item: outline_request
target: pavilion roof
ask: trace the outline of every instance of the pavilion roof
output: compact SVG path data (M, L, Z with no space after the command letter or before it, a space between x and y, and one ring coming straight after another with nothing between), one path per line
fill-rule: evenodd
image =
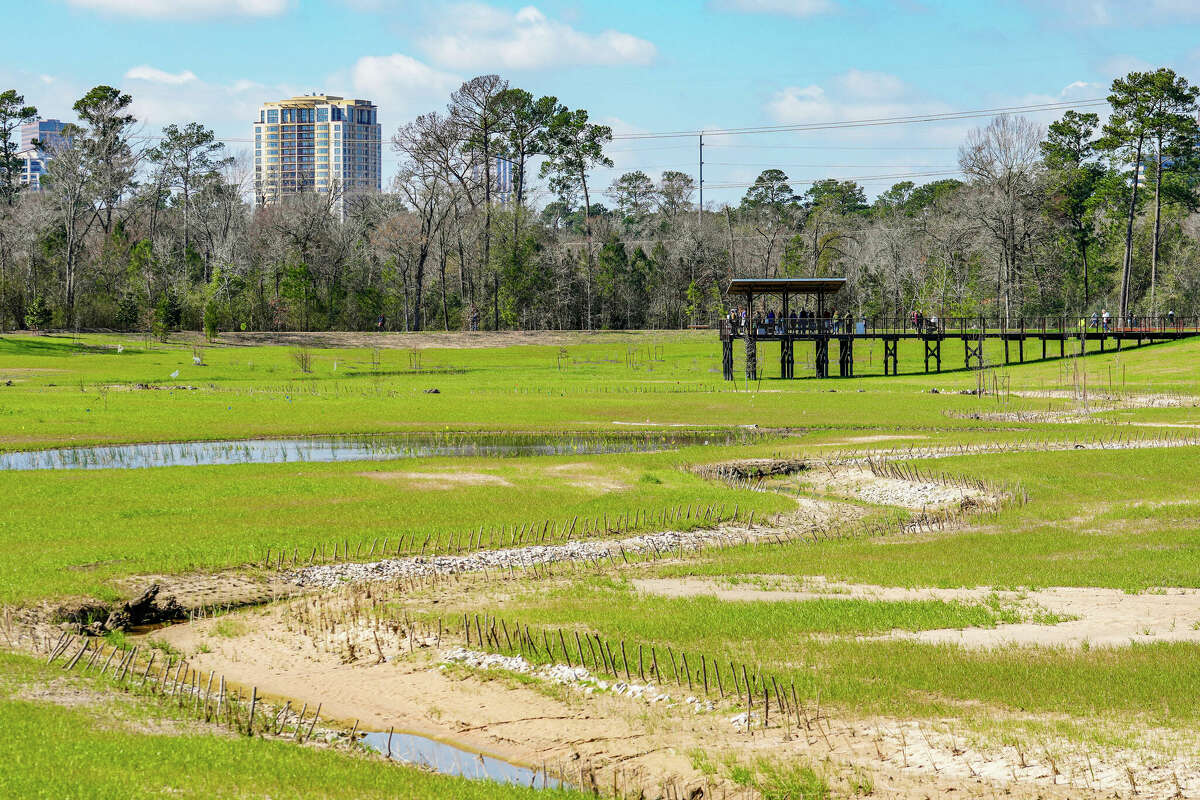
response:
M736 278L731 280L728 291L732 294L813 294L818 295L833 294L841 290L847 282L845 277L830 277L828 278Z

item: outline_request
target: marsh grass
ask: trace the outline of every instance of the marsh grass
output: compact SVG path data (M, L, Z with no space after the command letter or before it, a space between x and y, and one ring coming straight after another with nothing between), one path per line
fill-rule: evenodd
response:
M131 797L332 798L452 797L467 800L572 799L584 796L567 790L540 790L443 776L346 751L298 746L289 741L231 736L218 729L184 721L175 705L144 702L111 690L104 679L68 673L26 657L0 652L0 725L6 733L0 740L0 760L9 767L0 771L0 797L83 797L118 800ZM86 691L87 703L77 702L77 691Z

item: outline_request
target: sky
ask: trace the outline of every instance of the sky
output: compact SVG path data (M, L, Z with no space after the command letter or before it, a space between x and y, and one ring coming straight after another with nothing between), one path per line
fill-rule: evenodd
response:
M615 168L592 176L600 194L623 170L642 169L656 179L665 168L697 174L698 131L705 130L705 204L735 203L760 170L783 168L798 193L818 178L857 178L871 196L906 176L919 183L955 175L958 148L969 129L987 123L984 118L842 129L717 135L716 130L935 114L1104 98L1113 78L1133 70L1165 66L1200 81L1200 0L541 0L537 2L397 0L39 0L35 30L55 32L27 48L6 47L0 59L0 89L15 88L46 117L73 120L72 103L94 85L110 84L130 93L145 136L157 135L165 124L198 121L213 129L233 154L245 153L260 103L314 91L368 99L377 103L385 137L420 113L444 108L451 91L470 76L494 72L536 95L548 94L612 127ZM620 138L668 131L693 133L671 138ZM394 173L396 158L385 148L385 176ZM1062 112L1030 114L1044 125ZM18 0L0 0L0 7L15 12Z

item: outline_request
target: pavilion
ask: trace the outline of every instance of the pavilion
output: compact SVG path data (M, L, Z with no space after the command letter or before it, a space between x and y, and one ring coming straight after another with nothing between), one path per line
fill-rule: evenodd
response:
M780 377L794 378L793 342L798 339L814 341L816 348L815 364L817 377L828 377L828 344L831 336L839 340L839 364L842 376L850 376L853 370L853 339L851 330L839 331L838 322L830 316L831 308L826 298L841 291L848 281L843 277L823 278L736 278L731 280L727 293L731 297L744 297L747 320L745 326L736 326L735 322L727 320L722 323L721 336L723 347L723 372L726 380L733 380L733 339L740 335L745 339L746 373L748 379L757 378L757 341L762 340L778 340L780 344ZM769 326L756 323L754 317L755 299L780 297L781 312L777 321ZM798 318L793 312L792 301L815 297L815 314Z

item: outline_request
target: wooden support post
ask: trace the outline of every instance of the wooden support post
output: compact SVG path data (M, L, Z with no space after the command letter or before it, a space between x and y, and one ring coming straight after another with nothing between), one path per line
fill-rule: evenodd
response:
M1007 365L1011 363L1010 354L1009 340L1007 334L1002 333L1004 344L1004 354L1005 364Z
M828 351L829 339L828 335L823 334L819 334L814 338L815 354L815 373L817 378L824 378L828 377Z
M926 373L930 373L930 365L931 359L934 363L936 372L940 372L941 368L941 357L940 353L941 345L941 336L927 336L923 338L924 346L924 368Z
M974 368L981 369L983 365L982 353L983 349L983 340L982 335L976 339L969 337L963 337L965 358L965 367L970 370L973 366L972 362L974 359Z
M839 337L839 373L841 377L853 377L853 338L850 336Z
M734 380L734 364L733 343L732 338L722 340L722 359L723 375L725 380L730 381Z
M753 311L753 293L747 293L747 318L744 335L745 343L745 371L747 380L757 380L757 351L756 328Z
M885 375L894 375L898 374L898 358L897 354L898 344L898 337L889 337L883 339L884 347L884 365Z

